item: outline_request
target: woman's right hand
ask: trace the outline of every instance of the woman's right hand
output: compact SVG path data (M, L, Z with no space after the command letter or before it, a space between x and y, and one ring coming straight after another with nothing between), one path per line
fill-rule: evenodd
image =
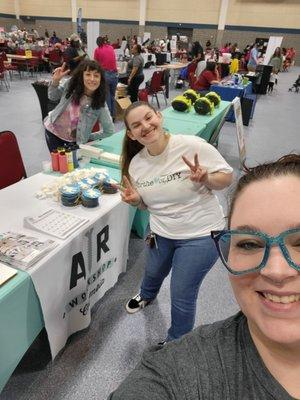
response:
M121 197L123 201L133 206L138 206L141 202L142 201L141 197L131 184L129 180L125 175L123 178L123 180L124 186L120 188L121 190Z
M66 63L64 62L61 67L56 68L53 73L52 77L52 81L54 85L58 86L59 83L62 78L67 75L70 71L69 69L66 69Z

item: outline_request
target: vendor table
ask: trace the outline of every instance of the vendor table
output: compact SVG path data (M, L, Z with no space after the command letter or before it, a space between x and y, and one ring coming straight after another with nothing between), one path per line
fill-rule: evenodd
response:
M43 327L44 323L39 301L37 296L31 279L28 273L19 270L17 274L9 281L0 287L0 317L1 321L0 326L0 393L10 376L29 347Z
M248 94L252 94L252 84L250 81L246 86L240 85L227 86L223 85L212 85L210 86L210 90L215 92L219 94L220 95L222 100L229 101L231 102L235 97L240 97L241 99ZM233 110L231 110L227 115L226 120L231 122L235 122L235 119Z
M189 112L183 113L184 112L175 111L171 106L162 111L166 123L165 125L167 129L169 121L176 121L177 127L178 132L173 132L183 134L186 132L185 129L186 124L194 124L194 132L190 134L192 134L200 136L208 142L210 142L210 139L214 131L218 126L224 116L228 111L231 105L232 104L226 101L221 101L220 105L214 109L213 115L205 115L205 116L197 114L193 109Z
M163 70L168 69L170 72L170 78L171 76L170 84L173 86L175 86L176 80L176 78L179 74L181 69L187 67L188 63L183 63L177 62L179 63L167 64L157 66L158 69L162 69Z
M29 56L29 57L25 55L8 54L6 54L8 60L26 60L24 61L28 60L32 60L32 59L36 60L40 57L36 56Z
M11 231L20 232L42 239L52 238L56 241L57 247L26 271L19 270L17 275L0 288L0 391L26 351L44 325L48 336L52 358L62 349L71 334L88 326L91 318L90 308L117 282L119 274L126 270L129 235L135 209L122 202L119 193L111 195L103 195L100 200L100 206L93 209L87 209L80 205L68 209L50 198L42 200L35 199L35 192L41 189L42 185L53 183L58 177L39 173L0 191L0 232ZM64 241L40 232L23 227L23 217L43 214L48 209L55 209L86 218L88 222L79 228ZM112 170L111 175L116 178Z

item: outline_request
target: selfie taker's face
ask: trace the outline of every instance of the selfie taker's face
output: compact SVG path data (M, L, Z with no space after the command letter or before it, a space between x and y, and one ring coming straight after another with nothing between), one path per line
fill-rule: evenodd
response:
M237 300L242 310L247 317L250 330L253 337L270 340L283 344L300 344L300 272L290 267L278 246L272 246L266 266L260 271L243 276L229 276ZM244 226L248 226L255 230L263 232L271 236L277 236L282 232L293 228L300 227L300 178L293 176L271 178L250 184L237 198L232 217L230 229L240 229ZM297 242L292 244L297 258L300 251L300 240L296 238Z

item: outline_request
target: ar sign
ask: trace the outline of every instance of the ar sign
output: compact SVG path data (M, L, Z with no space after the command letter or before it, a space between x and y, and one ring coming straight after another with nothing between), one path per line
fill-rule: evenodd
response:
M82 278L86 279L86 272L85 261L82 252L80 252L75 254L72 258L71 274L70 281L70 290L76 286L78 280ZM97 253L97 263L99 262L103 253L107 253L110 250L107 244L109 237L109 226L107 225L96 235Z

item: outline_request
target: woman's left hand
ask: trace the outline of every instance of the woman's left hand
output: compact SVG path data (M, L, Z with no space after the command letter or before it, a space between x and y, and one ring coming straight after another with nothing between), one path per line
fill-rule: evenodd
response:
M194 182L201 183L205 184L208 183L208 173L206 168L201 167L199 163L198 154L194 154L194 164L188 160L185 156L182 156L183 161L187 164L190 169L190 180Z

